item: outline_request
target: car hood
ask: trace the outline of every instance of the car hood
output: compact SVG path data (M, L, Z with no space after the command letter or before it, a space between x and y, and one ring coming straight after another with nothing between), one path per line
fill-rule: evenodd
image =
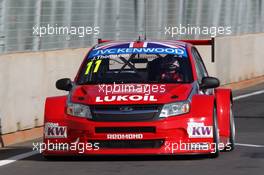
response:
M71 93L71 101L75 103L79 103L91 105L110 104L163 104L173 102L186 100L188 97L192 89L192 84L102 84L100 85L80 85L75 87Z

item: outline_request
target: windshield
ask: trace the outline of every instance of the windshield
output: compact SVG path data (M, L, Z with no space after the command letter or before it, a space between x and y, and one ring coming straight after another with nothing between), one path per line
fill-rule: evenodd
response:
M192 73L189 58L173 54L118 54L116 55L103 55L91 57L89 56L86 58L87 62L82 66L77 84L88 84L111 83L176 83L189 83L193 81Z

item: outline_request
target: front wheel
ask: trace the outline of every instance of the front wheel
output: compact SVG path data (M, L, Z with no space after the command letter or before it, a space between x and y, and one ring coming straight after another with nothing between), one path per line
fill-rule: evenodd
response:
M214 108L213 117L213 137L214 147L214 151L211 156L213 158L215 158L219 156L219 151L220 153L219 149L218 144L219 146L219 137L218 126L217 115L216 108Z

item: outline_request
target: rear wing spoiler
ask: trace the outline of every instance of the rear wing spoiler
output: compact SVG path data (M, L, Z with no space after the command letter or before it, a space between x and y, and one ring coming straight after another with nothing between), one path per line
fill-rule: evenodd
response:
M215 62L215 38L211 38L211 40L179 40L181 41L192 44L193 45L205 45L203 46L207 45L210 45L211 47L211 62Z
M192 44L193 45L210 45L211 47L211 62L215 62L215 38L211 38L211 40L178 40L180 41ZM112 41L110 40L106 40L98 39L98 44L102 44L101 43Z
M104 40L100 38L98 38L98 44L99 44L112 41L113 40Z

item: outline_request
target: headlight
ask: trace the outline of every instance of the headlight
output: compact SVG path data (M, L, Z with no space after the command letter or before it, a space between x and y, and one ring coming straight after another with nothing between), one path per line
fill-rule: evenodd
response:
M69 103L68 102L67 107L66 113L69 115L80 117L82 117L92 119L91 111L90 110L89 106L80 104L73 103Z
M159 117L162 118L166 118L166 117L178 115L188 113L190 110L190 105L188 101L182 101L184 102L179 102L167 104L164 105L162 109Z

